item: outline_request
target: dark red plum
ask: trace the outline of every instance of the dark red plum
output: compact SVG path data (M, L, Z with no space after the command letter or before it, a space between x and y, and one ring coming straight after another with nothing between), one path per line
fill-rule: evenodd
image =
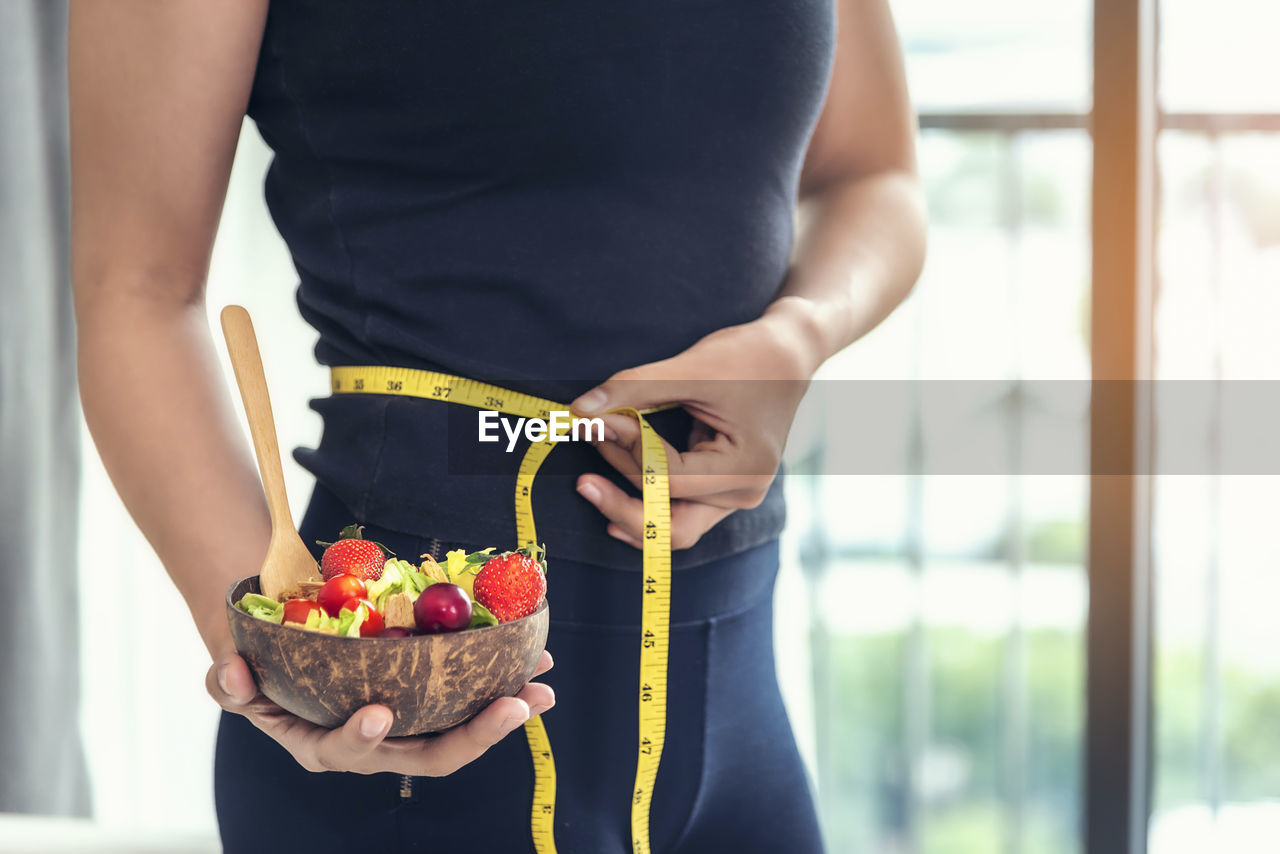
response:
M460 586L448 583L436 583L426 588L419 596L414 605L415 620L420 631L427 634L457 631L468 628L471 620L472 608L470 596Z

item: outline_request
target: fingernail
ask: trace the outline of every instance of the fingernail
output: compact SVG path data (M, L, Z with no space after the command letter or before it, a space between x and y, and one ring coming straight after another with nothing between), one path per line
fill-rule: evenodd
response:
M220 688L224 694L230 694L227 684L228 663L224 663L219 666L216 675L216 680Z
M504 736L508 734L521 725L526 721L516 717L506 717L500 727L500 733Z
M387 715L367 714L362 719L360 725L360 732L362 736L368 739L376 738L382 735L389 727L390 722Z
M610 441L617 441L618 435L607 423L603 423L603 428L602 433L605 440Z
M576 403L575 408L580 412L587 414L603 409L607 399L606 393L601 389L594 389L580 398Z
M594 504L598 503L601 498L601 493L598 487L589 482L579 485L577 490L582 497Z

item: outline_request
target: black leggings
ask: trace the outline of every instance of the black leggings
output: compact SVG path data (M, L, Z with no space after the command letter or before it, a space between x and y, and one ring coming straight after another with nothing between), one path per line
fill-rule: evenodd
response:
M823 851L813 801L776 682L772 642L772 592L778 564L777 542L674 575L666 742L653 798L650 829L653 854L717 854L721 852L779 852L810 854ZM218 733L215 772L216 807L225 854L295 850L316 854L372 851L533 852L529 826L532 768L526 739L519 728L473 763L445 778L414 778L408 798L397 774L309 773L241 716L224 713ZM640 597L638 574L558 560L551 551L548 581L552 617L548 645L556 667L542 678L556 690L557 705L543 716L558 771L554 837L560 854L625 854L630 851L630 794L635 778ZM354 517L329 494L317 488L301 528L305 542L331 538ZM368 525L365 534L411 560L430 549L431 541Z

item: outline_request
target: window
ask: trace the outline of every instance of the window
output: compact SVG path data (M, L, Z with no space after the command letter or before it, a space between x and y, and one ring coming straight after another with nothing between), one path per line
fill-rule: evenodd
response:
M1089 480L1082 474L1011 474L1035 468L1020 456L1021 441L1058 430L1082 441L1088 395L1064 409L1054 383L1082 390L1089 373L1089 11L1086 3L1026 4L990 0L960 5L936 2L894 4L922 129L919 152L932 221L927 269L911 298L888 322L826 366L816 387L825 433L809 444L792 442L789 543L809 598L816 779L830 850L870 852L1074 852L1080 850L1080 767L1084 727L1085 515ZM1000 439L998 468L951 475L956 453L929 406L951 395L974 427ZM881 474L854 471L833 460L844 444L862 442L870 419L894 418L903 440ZM879 398L877 379L917 400L889 412L858 399ZM784 670L788 646L779 640Z
M1166 0L1159 5L1157 179L1137 204L1157 214L1153 246L1132 245L1132 256L1155 255L1155 284L1128 334L1135 349L1150 338L1157 417L1149 437L1161 475L1133 482L1150 490L1150 513L1135 511L1123 533L1149 543L1155 647L1126 646L1144 632L1143 550L1120 554L1124 588L1137 598L1093 654L1101 678L1112 670L1140 695L1132 700L1085 693L1089 477L979 477L933 474L937 436L913 434L926 420L932 379L1000 378L1011 393L973 406L972 419L1003 418L1009 439L1053 431L1072 438L1087 412L1059 406L1037 420L1036 391L1090 375L1090 180L1095 141L1114 159L1117 139L1089 137L1089 9L1085 5L989 2L895 4L923 130L920 150L932 219L927 273L901 312L828 367L818 395L847 402L850 415L807 448L793 447L793 471L827 471L823 478L792 477L791 555L809 590L816 779L832 850L952 852L1118 851L1147 844L1152 854L1262 851L1280 834L1277 641L1274 518L1280 499L1276 477L1187 472L1171 436L1193 431L1197 459L1212 467L1225 458L1229 414L1206 398L1197 423L1174 423L1163 407L1183 396L1214 394L1176 381L1274 379L1280 364L1275 327L1280 249L1280 130L1271 19L1280 12L1248 0L1219 4ZM849 475L831 462L833 447L860 440L855 388L839 389L838 378L920 382L915 406L905 406L894 476ZM1135 781L1118 814L1136 808L1132 834L1086 799L1085 757L1099 775ZM1143 3L1107 3L1097 25L1119 34ZM1142 748L1142 692L1144 666L1152 669L1151 751ZM1108 68L1141 62L1137 40L1106 45ZM1150 817L1140 795L1148 755L1153 767ZM1134 654L1134 673L1107 661ZM1090 734L1085 709L1101 711Z
M1280 98L1273 83L1280 71L1270 36L1280 22L1275 6L1238 0L1205 5L1190 0L1161 0L1159 103L1164 112L1156 148L1160 193L1156 248L1158 295L1154 307L1155 376L1206 465L1191 472L1157 476L1153 485L1152 552L1155 587L1154 794L1149 848L1153 854L1267 851L1280 834L1280 624L1271 605L1278 597L1280 549L1271 533L1280 503L1280 479L1224 467L1239 416L1221 403L1228 396L1256 400L1248 381L1280 379L1280 346L1274 333L1280 306ZM1155 454L1171 472L1187 472L1180 448L1162 444L1157 432ZM1189 418L1178 397L1217 396Z

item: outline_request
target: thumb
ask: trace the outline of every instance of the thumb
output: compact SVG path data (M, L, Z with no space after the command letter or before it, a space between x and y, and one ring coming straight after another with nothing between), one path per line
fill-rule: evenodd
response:
M599 415L621 408L645 409L671 403L681 403L687 395L686 383L673 359L668 359L617 372L603 383L586 392L572 402L571 409L577 414L587 416Z
M215 657L206 679L207 690L216 701L226 709L247 704L257 696L258 690L247 664L236 652L233 646L219 651Z

